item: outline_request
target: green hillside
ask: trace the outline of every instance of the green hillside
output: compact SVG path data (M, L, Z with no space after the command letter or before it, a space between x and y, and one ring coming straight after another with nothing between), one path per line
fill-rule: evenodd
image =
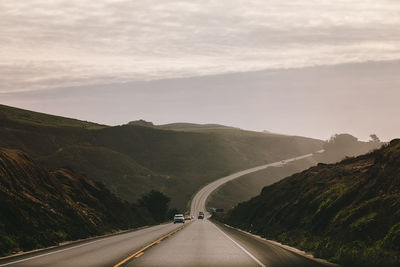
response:
M214 130L206 130L205 132L177 131L129 125L92 128L77 127L78 121L72 126L58 126L50 121L56 117L44 114L34 123L19 118L29 118L38 114L18 109L4 107L0 111L0 146L25 151L50 169L65 168L87 176L104 183L110 190L126 200L135 201L143 194L153 189L160 190L171 198L171 206L184 209L192 195L202 186L215 179L238 170L311 152L321 149L323 141L307 138L266 134L232 129ZM9 113L19 114L19 116L8 116Z
M20 151L0 148L0 257L13 252L30 250L54 245L67 240L73 240L115 231L155 223L146 209L122 200L114 195L101 184L85 177L64 169L55 170L50 172L25 153Z
M88 129L98 129L103 128L107 126L94 123L90 122L73 119L36 112L20 109L3 105L0 104L0 121L3 122L7 121L11 121L23 124L54 127L76 127Z
M348 134L336 134L329 141L324 143L323 147L324 151L321 153L314 153L312 157L298 161L292 162L279 167L271 167L258 172L249 174L229 182L223 185L214 192L208 201L208 207L217 207L227 209L233 208L237 204L241 202L246 201L258 195L263 187L270 185L286 177L315 165L319 162L326 163L336 162L348 157L361 155L378 148L384 144L377 140L372 140L368 142L359 141L357 138ZM251 132L248 134L265 134Z
M400 138L380 149L355 158L348 158L336 164L320 164L307 170L284 179L279 182L264 188L260 195L235 207L223 220L231 225L308 251L319 257L328 259L346 266L400 266Z
M240 178L233 180L221 186L213 192L207 201L207 207L212 208L222 208L225 210L233 209L238 203L246 201L260 194L263 187L273 184L288 176L304 170L312 166L316 165L316 162L311 158L301 160L292 162L280 167L270 167L266 169L240 177Z

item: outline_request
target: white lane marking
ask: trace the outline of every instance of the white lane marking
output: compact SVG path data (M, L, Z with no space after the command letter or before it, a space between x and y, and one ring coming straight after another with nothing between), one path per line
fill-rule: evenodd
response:
M77 248L91 244L101 241L104 241L104 239L99 239L101 240L98 240L83 244L80 245L67 248L43 254L42 254L28 258L20 260L7 263L3 264L0 265L0 267L14 264L30 260L41 257L46 256L53 254L54 254L65 251Z
M265 265L260 261L253 255L243 247L235 241L220 229L214 224L212 222L212 225L216 228L225 236L241 249L244 252L254 260L259 266L266 267L266 265Z
M116 237L114 236L108 236L110 237L101 238L98 240L93 241L88 243L86 243L76 246L74 246L67 248L43 254L42 254L28 258L3 264L0 265L0 267L14 264L26 261L49 255L54 254L65 251L77 248L91 244L98 242L103 241L109 238ZM148 229L150 228L145 228ZM132 231L135 232L137 231ZM118 236L117 234L116 236Z

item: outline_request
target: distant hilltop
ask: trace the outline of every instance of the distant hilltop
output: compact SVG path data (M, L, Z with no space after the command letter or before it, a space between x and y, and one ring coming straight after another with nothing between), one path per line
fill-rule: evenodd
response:
M142 126L147 127L154 127L154 124L151 122L150 122L140 119L141 120L137 120L129 122L128 125Z
M196 130L223 129L235 129L239 130L240 128L228 126L217 124L202 124L188 123L182 122L174 123L159 125L155 125L151 122L145 120L139 119L141 120L137 120L129 122L128 125L159 128L171 130L188 131Z

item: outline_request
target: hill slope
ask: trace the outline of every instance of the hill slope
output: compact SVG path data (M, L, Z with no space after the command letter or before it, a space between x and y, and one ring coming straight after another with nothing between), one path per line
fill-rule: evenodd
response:
M400 140L393 140L388 146L357 158L350 158L336 164L320 164L305 171L294 175L263 189L260 195L247 202L241 203L226 216L225 221L234 226L313 252L317 255L340 263L346 266L400 266Z
M155 125L151 122L140 119L141 120L131 121L126 125L138 126L149 127L164 129L168 130L185 131L205 130L226 129L234 129L239 130L239 128L232 127L218 124L204 124L188 123L182 122L165 124L161 125Z
M225 210L231 209L241 202L247 201L256 196L259 195L263 187L273 184L286 177L294 174L317 164L312 158L307 158L301 160L288 163L283 166L275 167L270 167L263 170L240 177L221 186L211 194L207 201L207 207L221 208Z
M217 129L237 129L238 131L238 128L231 127L223 125L217 124L203 124L185 123L169 123L171 124L157 125L156 127L164 129L175 130L186 131L190 131L204 129L202 130Z
M67 168L102 182L115 193L127 200L135 201L143 194L153 189L160 190L171 198L171 206L184 209L191 196L202 186L215 179L238 170L316 151L322 148L323 141L299 137L274 135L244 131L233 129L224 129L199 132L173 131L148 127L126 125L113 127L91 128L59 126L51 121L53 117L49 115L40 117L44 121L33 124L19 118L34 116L27 111L20 110L17 116L6 116L0 108L0 147L19 149L28 153L38 160L50 169Z
M336 134L327 142L323 146L324 151L321 153L314 153L313 157L289 163L279 167L271 167L261 171L243 176L223 185L213 192L208 202L209 207L218 207L226 209L232 208L239 203L246 201L258 195L263 187L270 185L286 177L310 168L318 163L330 163L340 161L347 157L358 156L364 154L380 147L384 144L377 140L366 142L360 141L355 137L348 134Z
M30 111L3 105L0 104L0 122L11 121L18 122L24 124L37 125L41 126L64 127L76 127L90 129L98 129L103 128L107 126L94 123L90 122L67 118L59 116L50 115L42 113Z
M12 251L27 250L54 245L60 242L98 235L107 232L135 227L142 225L153 223L148 215L147 210L128 203L115 196L101 184L92 180L63 169L50 172L26 154L20 151L0 148L0 256L8 254Z

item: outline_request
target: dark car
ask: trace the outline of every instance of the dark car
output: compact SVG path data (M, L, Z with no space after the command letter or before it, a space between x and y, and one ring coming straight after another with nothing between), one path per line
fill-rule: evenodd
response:
M198 219L204 219L204 213L203 212L199 212Z

